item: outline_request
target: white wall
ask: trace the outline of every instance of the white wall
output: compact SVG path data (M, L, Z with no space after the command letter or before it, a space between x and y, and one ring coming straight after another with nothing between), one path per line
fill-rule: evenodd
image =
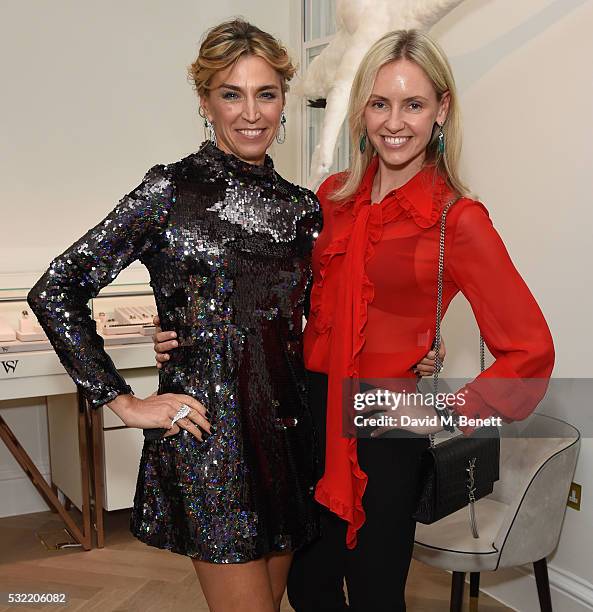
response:
M2 136L0 159L4 178L0 183L0 203L9 214L3 221L0 273L38 272L50 259L95 223L114 206L118 199L138 183L147 169L154 164L174 161L197 149L204 136L196 96L186 77L186 67L195 59L201 34L210 26L239 14L288 43L297 41L289 33L298 19L291 15L288 0L218 0L214 2L179 0L169 3L158 0L107 0L100 2L14 0L3 4L3 18L0 27L0 59L3 77L3 94L1 102ZM298 148L290 145L296 120L290 106L288 140L284 146L275 145L273 154L279 169L288 179L297 177L293 160L298 160Z
M204 136L195 94L186 77L186 67L195 59L201 35L210 26L239 14L298 50L299 4L288 0L219 0L215 1L107 0L101 2L9 0L3 2L0 24L0 71L3 76L3 94L0 100L1 133L0 146L0 203L2 214L0 225L0 287L29 287L55 256L104 216L137 183L152 164L175 161L197 149ZM46 477L50 474L44 397L0 403L0 411ZM0 443L0 517L47 509L4 445ZM273 154L278 170L291 181L299 175L298 116L293 103L288 106L287 143L275 146ZM134 266L121 277L144 277L143 267Z
M593 304L589 253L593 239L592 173L593 145L593 74L590 67L593 56L593 0L467 0L432 30L450 57L461 94L464 123L464 176L485 203L512 257L542 307L554 337L557 355L554 377L591 378L593 372L589 356L592 339L590 320ZM583 486L580 512L567 508L560 545L549 561L556 609L565 611L593 609L593 484L590 477L593 461L590 424L585 432L574 480ZM448 317L445 334L450 352L446 371L451 375L476 372L477 334L463 299L458 299ZM535 582L514 572L483 574L482 583L490 592L523 612L538 610ZM586 426L582 407L559 404L551 407L555 413L582 427ZM470 343L459 340L469 333L476 340Z

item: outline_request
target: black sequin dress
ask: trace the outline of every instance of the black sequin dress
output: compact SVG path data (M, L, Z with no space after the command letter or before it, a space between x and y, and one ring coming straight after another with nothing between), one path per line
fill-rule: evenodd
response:
M146 430L131 521L132 533L147 544L214 563L235 563L253 560L270 552L294 550L315 538L318 528L313 491L315 472L312 427L306 399L301 334L305 291L310 278L309 261L313 242L322 226L319 203L312 193L286 181L276 173L268 156L263 165L248 164L208 143L176 164L153 166L139 186L121 200L115 210L55 260L29 293L28 300L63 364L94 409L131 390L107 356L86 303L136 258L148 268L162 328L177 331L179 346L159 373L159 394L170 392L192 395L206 406L216 431L202 443L184 430L172 437L159 437L165 430Z

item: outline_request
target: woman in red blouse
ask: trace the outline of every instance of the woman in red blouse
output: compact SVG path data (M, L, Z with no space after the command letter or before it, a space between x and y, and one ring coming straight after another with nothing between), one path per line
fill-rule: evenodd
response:
M538 305L511 260L483 205L471 197L458 172L461 141L459 102L449 64L441 49L425 34L413 30L388 33L369 50L359 67L351 92L349 114L351 140L355 145L349 170L329 177L318 190L325 223L313 251L313 281L310 311L304 335L304 360L310 376L310 403L320 436L318 448L320 471L315 496L322 507L321 538L295 554L288 582L289 601L297 612L376 612L405 610L404 589L413 548L415 524L412 518L420 487L420 455L428 445L426 435L441 428L409 427L415 435L391 437L380 429L373 438L351 438L342 435L342 381L369 378L415 379L418 361L432 348L435 330L439 220L444 205L459 197L447 216L443 313L459 290L468 298L484 339L496 361L466 387L466 405L457 411L469 417L501 416L506 422L528 417L543 395L554 363L554 350L550 332ZM502 395L499 386L479 384L490 379L541 380L535 391ZM433 416L433 409L417 407L407 413L414 417ZM159 352L171 348L165 331L157 336ZM348 588L348 606L343 593L344 577Z
M364 57L351 90L349 117L351 141L356 144L349 171L328 177L317 193L323 209L324 226L314 248L311 308L304 336L305 365L311 372L311 403L321 429L326 423L325 469L314 494L325 509L320 539L295 555L289 581L289 598L296 611L327 612L346 609L342 586L346 576L350 610L374 612L405 610L404 589L413 547L415 524L411 517L419 490L419 456L428 444L426 437L358 439L342 436L342 382L349 378L414 378L412 369L434 341L440 211L450 201L459 197L447 216L443 311L460 290L470 302L483 337L496 361L467 387L466 405L456 411L469 417L501 416L506 422L524 418L533 411L545 391L554 361L553 340L539 307L512 262L482 203L470 198L457 170L461 146L459 103L448 61L436 43L418 31L395 31L381 38ZM543 379L537 390L502 397L481 382L486 379ZM415 408L412 417L432 416L433 408ZM435 430L416 427L411 430L422 435Z

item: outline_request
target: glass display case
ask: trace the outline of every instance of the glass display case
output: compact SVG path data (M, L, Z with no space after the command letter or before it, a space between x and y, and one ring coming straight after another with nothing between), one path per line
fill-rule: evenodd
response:
M102 290L99 295L89 301L88 305L92 316L97 324L97 330L102 336L107 347L116 344L128 344L150 342L154 327L151 319L157 312L151 287L146 283L113 283ZM26 300L29 287L15 287L13 288L0 288L0 354L37 351L51 349L51 345L40 327Z

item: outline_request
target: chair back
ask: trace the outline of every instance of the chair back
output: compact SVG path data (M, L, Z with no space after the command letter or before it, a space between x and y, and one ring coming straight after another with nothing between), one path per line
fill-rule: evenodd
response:
M509 505L509 507L493 545L500 551L499 566L504 567L532 562L550 554L556 546L558 541L570 486L574 473L580 445L580 433L574 426L555 417L534 413L525 420L506 424L501 429L500 480L496 483L491 498Z

